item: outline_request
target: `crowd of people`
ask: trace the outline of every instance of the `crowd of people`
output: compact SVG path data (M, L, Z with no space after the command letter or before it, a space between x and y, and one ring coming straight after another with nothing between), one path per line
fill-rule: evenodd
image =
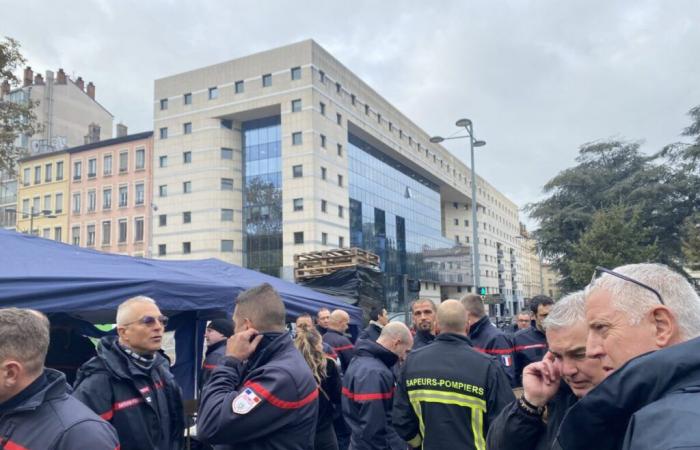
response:
M200 398L196 419L196 445L206 449L403 450L409 449L550 449L700 449L700 433L694 427L700 417L700 298L685 278L664 265L636 263L611 270L598 267L586 290L570 294L556 302L544 295L530 299L530 315L518 314L515 333L500 330L491 323L481 298L472 294L438 303L422 298L411 303L412 325L389 321L386 309L378 307L369 311L369 323L355 341L347 334L350 318L346 311L320 309L314 318L306 313L297 317L293 333L287 330L285 306L277 292L266 283L238 295L232 319L215 319L208 324L205 336L207 347L200 378ZM0 449L54 450L75 449L183 449L185 428L191 425L185 418L181 393L161 348L167 319L150 297L134 297L118 306L115 335L101 338L95 355L78 369L71 389L63 372L44 367L50 340L50 321L38 311L12 308L0 309Z

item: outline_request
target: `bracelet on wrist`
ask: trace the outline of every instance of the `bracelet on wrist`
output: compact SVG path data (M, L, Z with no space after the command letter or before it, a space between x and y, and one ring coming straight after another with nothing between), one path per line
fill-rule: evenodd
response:
M526 400L523 395L518 401L520 408L531 415L541 417L544 413L546 407L539 407L533 404Z

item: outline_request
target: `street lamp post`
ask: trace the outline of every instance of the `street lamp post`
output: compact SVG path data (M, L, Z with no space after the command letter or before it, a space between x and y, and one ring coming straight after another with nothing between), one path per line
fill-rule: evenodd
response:
M35 210L32 205L29 212L23 212L25 211L20 212L15 209L9 208L5 209L6 212L13 212L17 215L21 214L24 215L29 215L30 221L30 226L28 234L33 235L33 221L34 217L37 217L42 215L48 218L52 219L58 217L52 214L51 210Z
M479 255L478 225L477 216L477 210L478 206L477 199L477 182L475 166L474 148L483 146L487 143L483 140L476 140L474 136L472 120L465 118L456 121L456 126L463 128L468 132L467 136L461 136L445 138L439 136L431 137L429 142L436 143L440 143L446 140L469 138L470 145L471 167L472 207L472 216L473 266L473 282L475 291L479 288L480 280Z

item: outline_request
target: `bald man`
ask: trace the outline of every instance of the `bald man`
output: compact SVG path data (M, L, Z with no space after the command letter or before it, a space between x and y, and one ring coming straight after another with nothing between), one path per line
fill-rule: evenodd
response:
M485 438L489 425L502 409L514 399L508 378L497 360L472 348L466 333L467 325L467 312L460 302L455 300L445 300L437 309L437 330L439 334L431 345L412 351L407 358L397 389L393 412L393 425L398 434L412 446L426 450L485 449Z
M343 334L347 331L349 324L349 316L347 312L337 309L332 312L329 319L327 332L323 336L323 342L329 345L335 354L337 354L340 360L343 373L346 371L354 354L354 347L351 341Z

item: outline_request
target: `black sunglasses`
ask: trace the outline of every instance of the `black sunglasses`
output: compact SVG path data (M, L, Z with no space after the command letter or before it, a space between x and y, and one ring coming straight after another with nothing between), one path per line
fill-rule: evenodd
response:
M154 316L146 315L135 321L130 322L123 325L124 326L130 325L135 323L139 323L145 325L149 327L155 325L156 321L160 322L163 327L167 327L169 319L166 315Z
M635 284L654 293L659 300L660 304L665 305L665 303L661 295L658 291L651 287L641 282L609 269L599 266L597 266L594 271L590 285L600 276L604 273Z

